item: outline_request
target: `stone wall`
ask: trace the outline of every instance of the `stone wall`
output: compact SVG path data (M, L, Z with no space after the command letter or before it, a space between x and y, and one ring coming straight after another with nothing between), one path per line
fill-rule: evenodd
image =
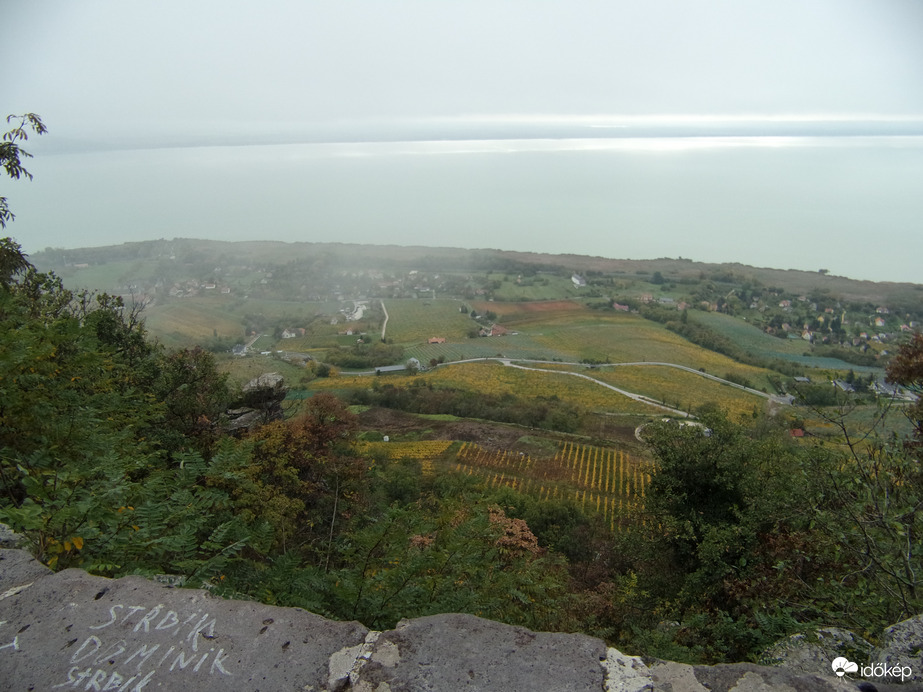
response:
M466 615L448 614L403 621L392 631L374 632L355 622L334 622L302 610L219 599L202 590L169 588L136 576L110 580L73 569L53 574L23 550L0 550L0 690L48 690L277 691L363 690L370 692L434 690L562 691L637 692L642 690L687 691L866 690L847 678L746 664L695 666L626 656L597 639L577 634L539 633ZM878 690L908 690L912 687L876 684Z

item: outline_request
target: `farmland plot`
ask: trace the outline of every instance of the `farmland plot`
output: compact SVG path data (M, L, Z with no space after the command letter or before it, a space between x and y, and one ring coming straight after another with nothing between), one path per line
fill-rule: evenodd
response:
M222 337L238 337L243 340L244 328L242 319L225 308L220 299L215 301L173 302L147 308L144 314L146 325L151 332L176 338L184 338L194 341L202 341L216 334Z
M406 355L418 358L423 365L441 357L448 361L453 361L477 358L494 357L500 354L504 357L518 359L536 359L540 360L565 359L568 354L550 349L537 342L534 338L526 334L510 334L502 336L483 338L470 338L444 344L422 344L407 348Z
M719 383L692 373L665 366L649 365L598 368L593 373L594 378L635 393L641 394L681 410L692 411L705 404L713 403L728 411L733 416L750 414L754 408L762 409L766 404L766 399L731 386Z
M656 415L659 411L643 403L632 400L612 390L584 379L553 371L541 372L508 367L496 362L480 362L476 363L461 363L439 368L424 375L426 381L439 385L500 396L507 393L530 398L558 399L587 409L611 412L650 413Z
M454 467L456 471L480 477L490 487L504 486L536 496L541 500L558 499L572 500L586 512L600 514L612 529L626 525L628 515L642 511L650 476L645 463L620 450L564 442L552 458L537 459L523 453L504 450L489 450L473 443L463 443L458 453Z
M437 300L407 299L405 300L385 300L384 304L389 316L386 333L387 338L398 344L410 344L425 343L430 337L443 337L451 341L467 340L468 331L477 325L468 316L460 312L461 300Z

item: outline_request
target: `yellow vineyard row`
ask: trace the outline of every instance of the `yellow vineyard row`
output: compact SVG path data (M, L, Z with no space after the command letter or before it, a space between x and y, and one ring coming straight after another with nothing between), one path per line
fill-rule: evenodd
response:
M650 478L639 462L623 451L565 442L551 460L539 461L524 453L505 450L488 450L474 443L463 443L457 457L459 463L470 466L500 470L541 480L561 481L607 495L623 495L644 497Z
M501 471L485 472L484 467L474 467L459 463L454 468L458 472L481 477L488 487L508 487L517 491L533 495L544 501L557 500L569 500L580 506L583 511L598 514L610 525L610 529L615 530L620 524L624 524L626 518L636 514L643 508L643 501L639 498L609 495L585 489L575 489L565 485L554 483L546 484L539 480L511 475Z
M650 476L642 470L640 463L621 451L612 449L564 442L552 461L564 472L564 478L578 485L607 494L638 495L643 498L645 494L645 490L650 481Z
M528 473L535 463L530 456L520 452L514 452L506 450L487 450L474 443L464 442L461 447L457 458L463 463L479 466L514 469L523 473Z

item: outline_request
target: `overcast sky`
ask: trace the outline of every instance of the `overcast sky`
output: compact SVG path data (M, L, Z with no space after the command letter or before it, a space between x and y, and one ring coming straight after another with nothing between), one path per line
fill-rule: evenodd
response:
M222 126L245 128L283 122L498 115L678 114L923 115L923 3L912 0L775 0L763 2L708 0L581 1L503 0L352 2L205 0L120 1L12 0L4 6L0 45L3 102L7 112L33 111L44 115L53 131L154 127L203 128Z
M402 122L401 137L427 139L431 123L501 123L513 129L547 119L602 123L667 116L844 119L871 117L886 120L923 119L923 3L912 0L639 0L635 2L562 0L366 1L116 0L10 0L4 4L0 35L0 100L6 113L37 112L45 119L50 134L29 147L36 154L87 140L121 141L123 137L191 142L216 133L260 141L270 133L275 141L287 133L297 142L307 126L349 127L350 138L370 137ZM0 189L15 211L17 188L0 180Z

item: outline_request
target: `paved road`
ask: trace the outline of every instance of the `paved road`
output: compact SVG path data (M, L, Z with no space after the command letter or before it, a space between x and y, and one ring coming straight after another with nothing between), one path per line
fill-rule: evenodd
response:
M513 363L513 360L524 363L582 366L587 365L582 363L540 360L481 357L448 362L441 364L435 367L446 367L458 363L495 361L509 367L549 374L558 374L579 377L616 392L636 401L655 407L678 417L687 418L696 418L692 414L665 405L651 398L624 390L585 374L576 372L530 367ZM605 368L631 366L652 366L676 368L690 373L767 399L775 403L788 404L792 402L786 397L773 396L761 391L732 382L687 366L665 362L645 362L615 363L593 366L597 368ZM351 375L373 375L375 371L347 373ZM385 324L387 321L387 312L385 312ZM384 339L384 326L382 333Z
M384 315L384 319L381 332L381 341L383 342L385 341L386 329L389 317L388 313L385 307L383 300L380 302Z
M650 398L624 390L581 373L566 371L550 371L546 369L528 367L512 363L509 359L497 359L506 366L526 370L547 373L560 374L573 376L585 379L621 394L629 398L663 410L675 416L686 418L691 417L689 413L661 404Z

